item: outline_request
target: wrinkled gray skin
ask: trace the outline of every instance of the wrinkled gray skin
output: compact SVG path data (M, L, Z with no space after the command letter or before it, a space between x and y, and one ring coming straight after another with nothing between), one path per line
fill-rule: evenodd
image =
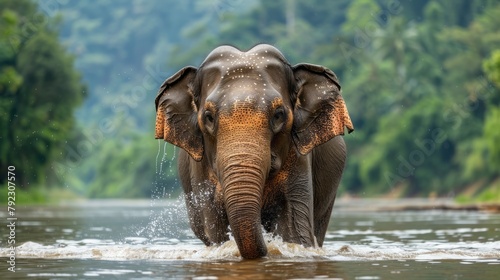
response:
M310 246L322 246L346 158L346 147L342 135L346 126L352 132L353 127L340 92L340 85L334 73L322 66L307 64L299 64L292 67L277 49L269 45L257 45L246 53L229 46L221 46L212 51L198 69L191 67L184 68L164 82L156 99L157 116L156 127L156 138L161 138L182 148L179 153L179 174L184 191L191 228L199 239L207 245L220 244L228 240L228 234L231 230L243 258L250 259L262 257L268 253L262 234L262 228L282 237L284 241Z

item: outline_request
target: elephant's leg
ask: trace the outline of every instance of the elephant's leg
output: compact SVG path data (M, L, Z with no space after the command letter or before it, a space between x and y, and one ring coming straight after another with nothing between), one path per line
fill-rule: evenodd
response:
M206 193L202 195L196 192L192 192L189 196L186 196L186 203L191 227L196 236L208 246L222 243L229 240L228 233L228 222L226 213L222 205L213 200L213 196L211 195L207 197Z
M313 209L313 196L310 160L309 155L296 160L294 167L291 171L284 190L285 204L282 212L278 220L277 233L283 237L284 241L301 244L307 247L316 245L314 234Z
M186 206L190 225L196 237L203 241L205 245L210 245L210 241L208 237L205 233L204 228L203 215L198 202L195 194L193 191L193 178L192 173L196 171L196 166L191 166L190 157L184 150L180 150L178 156L178 170L179 176L184 192Z
M204 229L204 220L202 212L192 192L185 195L187 210L190 224L191 228L197 238L198 237L207 246L211 245L211 242Z
M229 240L228 229L229 224L224 205L221 187L214 174L212 174L209 181L205 181L204 186L202 189L204 193L203 195L207 196L203 204L204 226L205 233L212 244L221 244Z
M319 146L313 150L312 157L313 182L314 196L314 223L315 235L319 246L323 245L324 239L330 219L337 191L345 164L346 156L346 149L344 141L342 137L336 137L326 143Z
M205 168L205 164L192 160L186 152L182 150L179 153L179 173L182 185L184 190L190 225L195 235L207 245L220 244L228 240L228 223L223 200L221 194L220 185L214 175Z
M315 234L318 245L318 246L322 247L324 242L324 240L328 226L332 211L334 203L335 198L334 196L333 200L326 209L326 211L322 212L317 215L315 215L315 220L314 222L315 226L315 230L314 234Z

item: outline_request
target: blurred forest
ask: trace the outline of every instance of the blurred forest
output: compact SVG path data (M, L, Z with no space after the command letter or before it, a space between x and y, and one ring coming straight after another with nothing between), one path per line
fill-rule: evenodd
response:
M366 0L310 1L288 0L269 1L189 0L103 0L97 1L39 0L0 0L0 178L0 185L5 185L7 165L15 165L19 187L27 191L42 189L68 190L80 196L95 198L131 198L178 192L174 147L154 139L154 98L162 81L185 65L197 66L212 49L221 44L230 44L245 50L261 42L272 44L281 50L292 64L307 62L328 66L339 76L343 91L356 131L344 137L348 144L349 158L341 186L341 194L359 196L450 196L462 201L500 201L500 32L500 2L492 0L446 0L440 1Z

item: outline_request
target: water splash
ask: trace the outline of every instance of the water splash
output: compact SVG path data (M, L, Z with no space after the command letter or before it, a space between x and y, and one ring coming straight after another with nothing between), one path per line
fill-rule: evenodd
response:
M187 223L188 220L183 200L183 196L174 201L173 207L164 208L155 207L166 200L171 199L174 188L173 185L177 185L177 181L173 184L171 182L174 175L173 166L176 155L176 151L175 146L171 146L165 141L162 149L160 140L158 143L158 152L156 158L156 177L152 185L150 204L151 208L147 224L142 226L138 229L134 230L138 238L146 238L151 239L168 237L172 238L177 237L188 227ZM164 173L164 165L167 161L170 146L173 150L168 170ZM182 226L182 230L178 223L179 218L187 222ZM160 153L162 155L160 160Z
M35 258L58 259L70 258L83 259L128 260L134 259L161 260L227 260L232 261L241 259L236 243L231 240L219 246L203 246L199 241L190 243L185 240L171 239L162 239L163 243L149 244L143 240L131 239L130 244L110 244L111 241L82 240L77 242L52 245L44 245L33 242L27 242L17 247L17 258ZM339 261L390 260L449 260L453 259L482 262L488 262L492 264L500 264L500 241L480 243L474 242L465 244L459 243L448 243L438 247L433 244L423 244L415 247L411 246L375 247L366 245L352 244L329 246L321 248L306 248L300 245L284 242L280 239L265 237L269 254L266 258L272 260L292 260L321 259ZM1 248L0 257L7 257L8 249Z

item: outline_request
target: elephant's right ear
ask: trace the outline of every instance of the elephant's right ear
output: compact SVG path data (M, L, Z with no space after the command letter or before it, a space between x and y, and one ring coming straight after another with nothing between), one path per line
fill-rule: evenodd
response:
M166 80L161 86L155 100L156 110L156 116L155 139L162 139L179 147L185 150L194 160L199 161L202 159L204 150L202 135L197 123L197 107L194 101L193 84L197 69L193 67L189 66L182 69Z

